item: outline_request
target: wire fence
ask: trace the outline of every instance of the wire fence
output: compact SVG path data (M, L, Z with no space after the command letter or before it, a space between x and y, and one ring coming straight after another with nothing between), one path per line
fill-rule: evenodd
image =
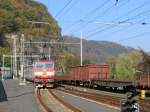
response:
M0 80L5 79L12 79L13 77L11 68L7 67L0 67Z

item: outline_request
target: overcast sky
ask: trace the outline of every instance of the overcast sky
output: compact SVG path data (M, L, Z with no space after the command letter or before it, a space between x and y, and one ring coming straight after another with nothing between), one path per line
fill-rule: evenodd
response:
M92 40L104 40L111 41L119 43L136 48L141 48L147 51L150 51L150 0L36 0L41 2L47 6L49 11L52 15L58 22L60 26L62 29L62 34L65 35L72 35L77 36L79 37L81 32L83 32L83 36L85 39Z

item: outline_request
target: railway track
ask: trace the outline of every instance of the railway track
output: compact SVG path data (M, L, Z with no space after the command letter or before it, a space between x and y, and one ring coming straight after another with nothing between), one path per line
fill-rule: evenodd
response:
M94 94L92 93L101 94L105 94L105 95L117 97L122 98L126 98L126 97L125 93L121 92L117 92L117 91L114 92L113 90L103 89L100 88L100 89L85 87L79 86L75 86L69 85L61 84L57 86L59 87L70 88L75 89L81 91L83 91L88 92Z
M102 94L93 93L81 91L79 90L68 88L67 88L60 87L56 89L67 93L68 93L78 96L93 100L99 102L110 105L117 109L119 109L120 105L120 102L122 98L121 97L113 96Z
M149 112L150 100L150 99L146 99L144 100L139 100L140 108L140 112Z
M107 94L101 94L88 92L80 91L79 89L75 89L71 88L73 89L70 88L58 87L57 90L71 94L82 97L89 99L91 99L95 101L101 102L105 104L111 105L115 107L117 108L115 109L119 109L120 107L120 102L122 98L123 97L111 96ZM148 99L142 100L138 98L138 100L140 107L140 112L149 112L150 99Z
M55 95L52 91L53 90L43 90L37 89L36 91L36 95L38 99L38 101L39 101L41 105L44 109L46 112L81 112L80 110L75 107L64 101L60 98Z

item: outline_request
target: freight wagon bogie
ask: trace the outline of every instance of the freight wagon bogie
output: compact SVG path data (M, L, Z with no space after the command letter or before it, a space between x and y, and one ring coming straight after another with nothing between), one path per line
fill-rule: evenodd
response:
M113 80L108 79L104 80L93 80L92 83L100 87L109 88L115 91L120 90L126 91L130 91L132 87L132 82L130 81L125 81Z

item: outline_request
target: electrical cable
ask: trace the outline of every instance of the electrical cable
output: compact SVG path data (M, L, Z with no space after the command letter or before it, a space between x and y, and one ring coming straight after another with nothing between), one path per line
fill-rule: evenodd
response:
M66 7L68 7L73 0L69 0L61 10L59 11L58 12L55 17L57 17L64 11Z
M129 40L131 39L140 37L145 35L150 34L150 31L146 32L145 32L141 34L137 34L137 35L125 38L118 41L119 42Z
M112 5L101 13L102 14L98 15L91 20L89 20L91 21L83 25L79 28L76 30L71 32L72 33L77 31L78 30L79 30L83 29L84 26L84 30L91 22L95 20L96 18L104 16L107 12L116 6L116 3ZM124 5L123 3L122 5Z
M107 35L111 35L117 32L119 32L123 30L126 30L132 27L128 26L126 27L124 29L124 27L120 29L106 34L101 37L106 37ZM134 25L132 26L140 24L139 25L141 24L142 25L148 25L150 23L144 23L143 20L148 18L149 17L150 17L150 16L143 18L142 19L135 23L131 23L131 25Z
M139 6L135 8L130 11L129 11L125 14L124 15L119 17L115 19L114 20L114 21L123 17L126 15L127 15L132 12L144 6L145 5L149 4L150 2L150 1L148 1ZM118 25L112 25L108 27L101 30L99 30L93 33L90 34L89 33L87 37L89 37L97 34L103 31L105 31L113 28L117 26ZM130 19L126 20L128 19L121 21L122 23L125 22L126 22ZM136 17L139 16L141 14L143 14L141 13L137 15L136 14ZM143 12L148 12L149 10L145 11ZM135 17L134 15L134 17L131 18L134 18Z
M68 10L60 14L63 14L63 16L69 12L76 4L77 6L77 3L81 0L76 0L73 4L73 5L68 8L70 9L66 9ZM62 17L62 16L61 15L61 17Z
M84 16L83 15L82 19L78 20L81 21L77 23L75 21L72 25L71 23L71 27L74 27L81 24L79 23L82 22L82 20L89 17L89 15L92 15L102 8L108 3L109 3L110 0L107 0L105 1L99 6L95 8L89 12ZM70 29L71 29L71 28L70 27Z

